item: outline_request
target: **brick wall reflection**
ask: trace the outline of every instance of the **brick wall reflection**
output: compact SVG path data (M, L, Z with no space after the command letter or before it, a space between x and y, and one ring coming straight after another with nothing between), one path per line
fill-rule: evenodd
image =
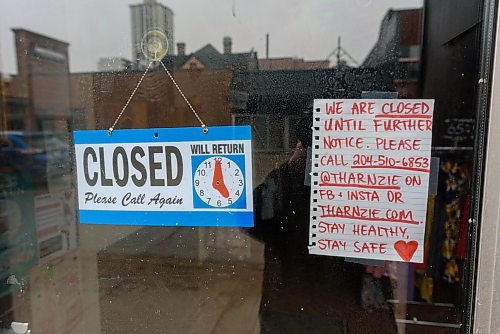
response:
M165 72L157 69L147 74L116 128L172 127L189 126L199 126L199 123ZM87 128L92 129L107 129L112 125L142 76L142 72L96 73L71 74L71 108L84 110L88 117ZM174 70L172 74L188 99L203 120L208 125L231 125L231 120L230 106L227 97L232 75L231 70Z

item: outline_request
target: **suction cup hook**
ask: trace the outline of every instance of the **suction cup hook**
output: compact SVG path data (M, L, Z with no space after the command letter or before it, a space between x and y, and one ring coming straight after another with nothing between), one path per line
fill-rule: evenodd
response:
M143 37L141 43L141 50L146 58L152 61L159 61L163 59L167 53L169 46L168 40L166 35L162 31L158 30L151 30L146 33Z

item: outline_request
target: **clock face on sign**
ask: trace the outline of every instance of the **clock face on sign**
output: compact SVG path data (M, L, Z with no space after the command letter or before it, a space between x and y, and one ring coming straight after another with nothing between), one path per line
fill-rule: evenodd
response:
M244 185L245 181L242 168L233 160L229 158L221 156L213 156L201 161L194 172L193 180L194 190L199 199L210 207L219 208L229 207L235 204L244 194Z

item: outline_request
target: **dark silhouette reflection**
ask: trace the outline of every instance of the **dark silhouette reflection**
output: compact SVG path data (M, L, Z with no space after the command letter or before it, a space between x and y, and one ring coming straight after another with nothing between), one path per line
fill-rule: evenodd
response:
M369 310L362 301L363 278L366 274L362 265L346 262L343 258L312 255L308 254L310 187L304 184L307 155L307 148L311 143L311 136L308 125L304 124L299 136L295 150L288 161L269 173L263 182L255 189L255 227L249 232L256 238L265 243L265 264L262 296L260 308L261 333L395 333L396 329L392 310L388 307ZM389 286L385 276L376 286ZM386 289L384 301L390 296Z

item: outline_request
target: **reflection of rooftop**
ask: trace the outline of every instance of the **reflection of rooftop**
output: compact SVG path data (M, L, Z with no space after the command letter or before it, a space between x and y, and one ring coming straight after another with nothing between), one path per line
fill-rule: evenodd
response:
M420 58L421 32L421 26L422 8L416 8L416 9L390 10L387 12L380 25L379 37L376 43L366 58L363 63L363 67L375 67L396 62L401 58Z
M257 69L258 65L256 52L252 51L240 53L234 53L230 52L220 53L212 44L208 44L195 52L188 55L181 52L179 55L167 55L163 60L164 64L169 68L200 69L231 69L235 71L244 71Z
M391 69L393 73L394 83L394 87L399 94L399 98L416 98L418 95L418 87L417 82L420 75L420 69L422 30L422 8L415 9L389 10L382 21L380 28L379 37L371 51L363 63L363 66L369 68L378 68L385 67Z
M69 46L69 43L38 33L24 29L20 28L13 28L12 31L16 34L20 33L27 34L31 37L35 38L39 38L41 40L50 40L51 43L56 43L66 47Z
M295 58L286 57L282 58L275 58L259 59L259 70L299 70L322 69L327 69L331 66L329 60L325 60L307 61L301 58Z

